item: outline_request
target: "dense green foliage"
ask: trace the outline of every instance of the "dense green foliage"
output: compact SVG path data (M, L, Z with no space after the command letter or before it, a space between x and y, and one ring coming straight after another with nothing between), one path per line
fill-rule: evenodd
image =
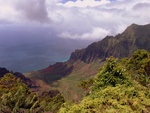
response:
M82 81L78 84L78 86L84 88L82 89L87 89L91 86L92 86L94 82L93 78L90 79Z
M3 76L0 80L0 113L22 113L20 112L27 113L41 113L46 111L57 112L61 106L64 102L64 99L58 91L51 91L48 93L44 93L43 95L39 96L38 97L35 93L31 92L27 86L21 82L21 80L15 77L13 74L9 73Z
M126 65L128 68L128 70L132 70L132 74L134 74L135 79L143 85L146 85L150 83L149 79L150 75L150 53L149 53L145 50L137 50L128 61L126 64Z
M80 83L83 87L87 88L87 86L89 86L91 90L87 96L83 98L83 100L77 104L72 104L72 105L65 103L63 107L61 108L59 112L62 113L132 113L146 113L150 112L150 95L149 84L150 82L149 77L149 73L150 67L149 69L150 61L150 53L144 50L138 50L129 58L119 60L112 57L108 58L106 64L101 68L100 69L98 73L93 79L93 83L87 80ZM92 83L93 85L90 84Z
M105 64L103 68L101 68L99 72L95 78L95 80L93 88L95 91L95 89L99 89L109 86L109 85L114 87L119 84L127 84L127 85L131 84L128 78L128 75L126 73L126 68L119 63L118 60L112 57L111 57L107 59L107 63Z

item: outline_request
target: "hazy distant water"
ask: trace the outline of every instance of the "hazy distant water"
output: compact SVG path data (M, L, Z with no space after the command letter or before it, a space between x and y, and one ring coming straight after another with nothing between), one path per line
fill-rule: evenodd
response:
M5 67L9 69L10 70L22 72L25 72L35 70L41 69L46 67L58 61L65 61L69 59L69 51L64 54L63 53L59 53L59 51L55 51L55 52L50 50L46 52L44 52L45 47L40 48L43 49L43 52L41 53L42 50L36 49L40 52L37 51L37 53L33 53L35 52L34 49L35 49L34 46L31 46L29 51L23 47L13 47L9 48L9 46L5 52L0 52L3 54L0 54L0 67Z
M66 43L62 41L63 44L61 45L61 44L57 42L53 43L53 44L49 42L50 43L45 42L41 43L32 43L22 44L22 43L14 45L9 46L9 45L5 47L4 45L2 46L0 46L0 67L5 67L9 69L10 70L22 72L26 72L34 70L38 70L50 66L48 65L53 64L56 62L63 62L68 60L72 51L74 51L75 48L79 48L79 45L78 47L74 46L75 47L71 47L68 45L66 45ZM63 45L64 43L64 46L61 46ZM65 47L68 46L70 47ZM70 43L71 45L71 42Z
M64 61L70 58L69 57L70 50L63 51L53 49L56 47L53 45L46 45L46 43L41 44L41 45L36 43L30 44L20 44L22 43L11 46L4 47L0 47L0 67L5 67L9 69L10 70L23 72L27 72L28 71L41 69L50 65L58 61ZM54 48L52 47L49 46L53 46L54 46Z
M26 72L34 70L38 70L46 67L56 62L62 62L68 60L70 56L71 52L72 52L76 49L85 48L88 44L92 43L90 41L78 40L59 38L57 37L57 33L49 29L45 28L37 27L37 28L18 26L0 26L0 67L5 67L9 69L10 70L22 72Z

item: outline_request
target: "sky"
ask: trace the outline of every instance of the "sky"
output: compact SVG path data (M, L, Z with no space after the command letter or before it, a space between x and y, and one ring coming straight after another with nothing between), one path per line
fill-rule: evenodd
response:
M89 44L95 41L101 40L108 35L115 35L124 31L126 27L133 23L142 25L150 23L150 13L149 15L150 7L150 0L0 0L0 67L5 67L10 70L24 72L40 69L48 66L58 61L60 62L68 60L71 52L77 49L85 48Z

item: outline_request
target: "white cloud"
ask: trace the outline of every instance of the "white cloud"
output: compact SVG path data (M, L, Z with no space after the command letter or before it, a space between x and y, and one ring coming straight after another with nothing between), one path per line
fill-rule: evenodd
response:
M57 5L63 5L69 7L89 7L87 6L92 7L93 7L106 4L110 3L110 1L108 0L101 0L97 1L93 0L79 0L75 1L69 1L64 4L60 3Z
M59 37L67 38L74 39L78 39L87 40L91 39L89 40L101 39L107 35L108 33L109 35L109 31L101 28L93 28L92 30L86 33L80 34L81 35L77 34L72 34L68 32L64 32L59 35Z
M15 24L24 26L31 26L31 25L36 27L36 25L41 26L41 28L46 25L47 26L43 28L46 29L46 27L51 28L52 31L55 31L54 37L59 35L59 36L63 38L66 36L66 38L72 38L88 40L97 40L97 38L101 38L106 36L107 35L116 35L116 34L121 32L128 26L133 23L141 24L145 24L150 23L150 15L148 11L150 8L149 9L150 4L150 0L116 0L113 2L108 1L110 0L78 0L74 2L73 1L69 1L65 3L60 2L63 0L6 0L0 0L0 24L8 23Z
M8 21L6 20L11 21L16 22L14 21L18 20L19 16L19 12L17 12L14 8L12 3L10 2L12 1L7 0L3 1L5 0L0 0L0 20Z
M98 3L95 7L92 3L90 7L86 7L89 2L93 2L94 3L98 2L101 3L105 1L97 1L93 0L89 1L85 0L81 1L82 0L77 0L76 2L70 1L64 4L61 3L61 6L56 6L60 9L56 11L60 18L61 17L59 21L60 26L58 26L62 29L63 29L59 36L70 38L85 39L91 40L95 39L95 41L98 37L94 35L93 34L94 30L91 28L100 28L108 31L104 33L99 33L99 39L101 39L101 37L105 37L107 35L115 35L122 32L128 26L133 23L140 24L146 24L150 22L150 15L144 10L148 10L150 1L148 0L122 0L118 0L114 2L110 3L110 2L100 5L100 7ZM143 7L138 10L135 10L134 6L135 8L138 4L139 8L141 6ZM84 3L84 5L81 4Z

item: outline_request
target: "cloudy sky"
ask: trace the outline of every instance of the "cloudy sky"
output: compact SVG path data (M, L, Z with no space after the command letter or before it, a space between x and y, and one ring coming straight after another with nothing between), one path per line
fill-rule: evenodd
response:
M126 27L133 23L144 25L150 23L150 13L149 15L150 7L150 0L0 0L0 67L6 67L11 70L24 72L39 69L45 67L57 61L64 61L68 59L71 52L77 49L84 48L89 44L95 41L100 40L108 35L115 35L122 32Z

